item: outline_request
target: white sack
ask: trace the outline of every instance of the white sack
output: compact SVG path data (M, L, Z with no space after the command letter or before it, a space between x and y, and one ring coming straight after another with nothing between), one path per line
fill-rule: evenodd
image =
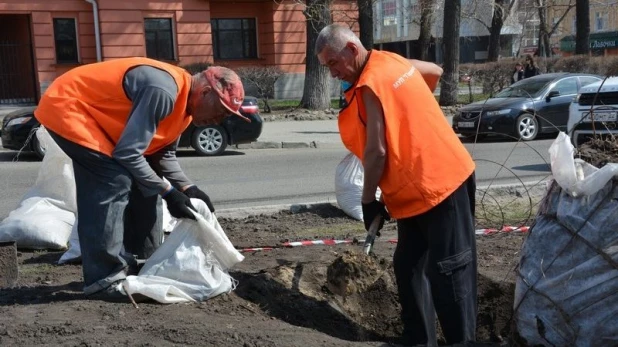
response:
M243 260L244 256L237 251L229 240L214 215L208 209L205 203L198 199L191 199L192 204L198 209L197 220L180 219L173 231L166 239L162 245L147 261L137 276L128 276L124 283L124 289L131 294L139 293L162 303L174 303L192 301L203 301L223 293L229 292L235 288L235 280L228 274L228 270Z
M43 249L62 250L67 248L67 244L75 218L74 214L76 210L74 174L71 160L56 144L42 126L37 130L36 135L41 144L47 151L41 164L35 184L27 191L16 209L11 212L0 224L0 241L16 241L18 249Z
M558 136L549 149L551 164L552 175L556 182L568 193L575 197L585 195L590 195L595 193L606 185L606 183L614 177L618 177L618 163L613 163L607 164L603 168L599 169L579 159L574 159L574 148L570 141L570 137L561 131Z
M364 177L364 170L361 161L352 153L348 153L337 166L335 180L335 189L338 206L349 216L358 220L363 220L362 206L361 203ZM380 196L380 189L378 188L376 195L377 200Z

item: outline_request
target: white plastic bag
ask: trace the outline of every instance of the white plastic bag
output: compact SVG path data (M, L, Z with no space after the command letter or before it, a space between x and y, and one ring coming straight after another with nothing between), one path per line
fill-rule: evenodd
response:
M46 150L35 184L27 191L16 209L10 212L9 216L0 223L0 241L16 241L17 247L21 249L43 249L62 250L67 248L67 244L75 218L76 205L75 196L75 187L72 161L56 144L42 125L37 131L36 135L41 144Z
M358 220L363 220L362 206L361 204L364 176L364 171L362 163L353 153L348 153L338 165L336 169L335 184L336 199L339 206L347 215ZM376 195L377 200L380 196L380 189L378 188Z
M572 144L568 135L561 131L558 136L549 149L551 161L551 168L553 177L560 187L574 197L591 195L595 193L605 186L607 182L618 175L618 164L614 163L607 164L603 168L599 169L579 159L574 159L574 149Z
M191 199L192 204L199 210L196 214L197 221L181 219L159 249L148 259L138 275L126 277L123 288L130 294L140 293L162 303L174 303L192 301L202 301L233 290L236 284L234 280L228 273L229 269L243 260L244 256L235 249L225 234L214 215L208 209L205 203L198 199Z

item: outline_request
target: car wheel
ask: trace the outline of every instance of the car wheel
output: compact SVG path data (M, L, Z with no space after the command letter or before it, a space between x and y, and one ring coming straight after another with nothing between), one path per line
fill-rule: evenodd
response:
M199 155L208 156L213 156L218 155L224 152L228 144L227 133L223 127L215 125L214 125L196 129L192 136L192 147L196 150Z
M516 137L524 141L529 141L534 140L537 136L539 132L539 123L537 118L533 115L529 113L524 113L518 117L515 126L516 126L515 133Z
M33 151L38 158L42 160L44 158L46 150L41 144L36 134L36 130L39 128L36 128L32 130L32 135L31 140L32 142L31 147Z

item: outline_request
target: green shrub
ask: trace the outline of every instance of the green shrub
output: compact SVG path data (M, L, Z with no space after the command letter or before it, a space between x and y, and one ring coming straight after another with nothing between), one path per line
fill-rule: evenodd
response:
M208 62L196 62L198 63L193 63L185 65L179 67L183 68L188 71L192 75L200 72L205 70L209 67L213 65L212 63Z

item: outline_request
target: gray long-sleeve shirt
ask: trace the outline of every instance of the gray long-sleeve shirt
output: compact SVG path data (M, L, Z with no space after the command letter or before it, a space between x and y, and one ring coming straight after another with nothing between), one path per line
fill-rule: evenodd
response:
M146 158L144 154L153 138L159 123L172 112L175 104L178 87L173 77L167 72L151 66L144 65L133 68L126 73L123 81L123 85L126 95L132 102L132 108L126 125L111 156L127 169L134 178L138 186L146 196L151 196L162 192L169 186L160 176L164 177L177 189L193 184L186 176L180 167L176 157L176 149L178 140Z

